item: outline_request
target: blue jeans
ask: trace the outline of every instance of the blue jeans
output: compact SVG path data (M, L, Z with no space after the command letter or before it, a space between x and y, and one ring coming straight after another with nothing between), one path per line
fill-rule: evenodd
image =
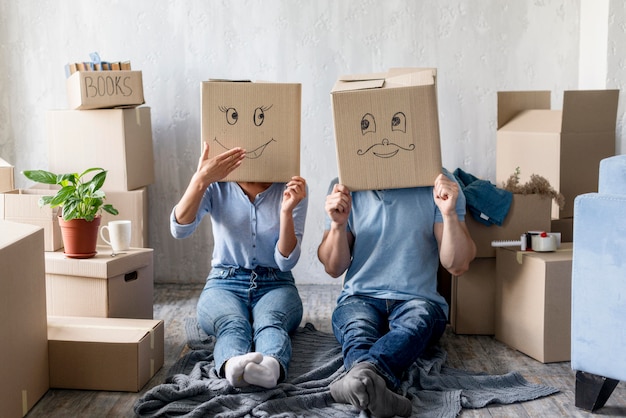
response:
M380 299L363 296L350 296L337 305L332 316L333 333L342 346L345 369L350 370L356 363L368 362L374 365L378 371L392 388L397 388L401 382L402 374L414 363L430 344L436 343L445 330L447 319L441 308L436 304L427 300L418 298L405 301Z
M197 312L199 324L207 334L216 336L214 352L215 367L219 375L223 377L223 366L229 358L255 351L276 358L281 366L281 379L285 379L291 357L291 342L289 334L295 330L301 322L303 311L302 303L291 272L283 272L270 268L258 267L254 270L239 268L213 268L197 303Z

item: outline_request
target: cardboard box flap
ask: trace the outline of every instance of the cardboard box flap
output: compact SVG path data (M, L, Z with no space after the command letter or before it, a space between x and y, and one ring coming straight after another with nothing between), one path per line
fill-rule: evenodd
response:
M122 318L66 317L48 316L48 339L56 341L104 342L105 343L131 343L139 341L152 334L161 320L148 320L150 319L137 320Z
M97 246L98 253L95 257L87 259L74 259L66 258L62 251L46 254L46 274L53 274L84 277L89 277L105 279L130 273L148 265L152 263L153 249L145 248L133 248L132 252L119 254L114 257L111 256L111 249L107 246Z
M437 72L435 68L391 68L386 81L387 86L417 86L436 85L436 76Z
M517 132L524 133L528 132L549 133L555 133L557 134L561 132L562 118L563 111L558 110L524 110L516 115L504 126L499 130L502 132Z
M352 82L359 81L382 80L388 77L388 72L377 72L379 73L356 74L341 75L338 79L338 81Z
M619 90L588 90L586 91L565 91L563 101L562 132L568 133L581 132L615 132L619 94Z
M497 96L498 106L497 110L498 130L505 125L518 114L524 110L539 109L549 110L551 107L550 91L510 91L506 92L498 92Z
M338 80L331 91L331 93L346 91L365 90L386 87L386 88L415 86L436 85L436 68L392 68L386 73L374 73L368 74L346 75L340 76Z
M369 79L365 80L356 80L352 81L340 80L336 82L331 92L331 93L335 93L345 91L366 90L371 89L382 88L385 84L385 79Z

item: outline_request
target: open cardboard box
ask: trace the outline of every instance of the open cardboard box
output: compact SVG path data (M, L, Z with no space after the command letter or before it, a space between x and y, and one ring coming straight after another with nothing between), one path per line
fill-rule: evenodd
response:
M48 206L40 207L38 203L40 198L47 195L55 195L49 190L19 189L0 194L0 219L34 225L44 229L44 251L54 251L63 248L63 243L61 231L58 220L58 208L51 208Z
M432 186L436 177L442 170L436 86L436 68L394 68L385 73L341 76L331 91L340 184L344 184L352 190L368 190L428 186Z
M218 80L211 80L202 83L201 128L202 141L209 145L209 159L235 147L242 147L247 151L243 164L227 176L223 181L288 182L292 177L300 174L301 84Z
M538 194L530 194L526 195L518 194L514 194L509 211L501 226L495 225L488 226L474 219L470 213L466 214L465 221L469 232L476 245L477 251L476 258L487 258L496 256L496 248L492 246L492 241L514 241L519 240L521 235L530 231L540 231L551 232L551 207L552 199Z
M132 107L144 104L142 71L77 71L67 78L66 83L67 96L70 109L101 109L119 107Z
M148 231L149 227L148 214L148 187L142 187L135 190L127 191L110 191L106 192L105 203L113 205L119 212L118 215L113 215L102 210L101 217L101 227L111 221L122 220L131 220L131 247L148 247ZM19 191L24 195L53 195L61 187L56 185L42 184L38 183L31 188ZM55 251L63 247L58 221L55 216L55 231L58 230L59 239L58 246L52 250L46 249L46 251ZM97 245L108 245L98 233ZM47 205L40 210L51 210ZM29 206L32 206L32 202L28 202ZM3 212L0 206L0 215ZM54 209L56 215L58 209ZM3 196L0 195L0 202ZM8 195L5 200L9 198Z
M600 160L615 154L615 133L619 90L596 90L592 91L565 91L563 97L563 110L551 110L550 91L498 92L498 127L497 136L496 179L498 187L520 168L520 184L527 182L533 173L545 177L553 187L565 196L565 206L561 211L555 202L552 206L552 218L565 218L573 216L573 201L576 196L585 193L597 191L599 166Z

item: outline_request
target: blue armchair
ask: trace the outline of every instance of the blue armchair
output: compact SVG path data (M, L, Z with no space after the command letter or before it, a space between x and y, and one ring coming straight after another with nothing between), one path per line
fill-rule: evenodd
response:
M626 172L626 154L603 159L600 164L598 193L589 193L577 196L574 203L574 221L572 277L571 356L571 368L576 371L576 386L575 403L577 407L594 412L602 408L619 382L626 380Z

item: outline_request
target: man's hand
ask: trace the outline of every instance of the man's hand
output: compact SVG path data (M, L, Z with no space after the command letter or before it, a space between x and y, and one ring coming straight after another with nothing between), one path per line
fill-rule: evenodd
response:
M340 225L344 225L347 223L351 208L352 201L349 189L345 185L339 184L334 185L332 193L326 197L325 208L332 222Z
M453 181L443 174L439 174L435 180L433 191L433 195L435 203L439 208L443 216L456 214L455 208L459 193L459 189L457 183Z

